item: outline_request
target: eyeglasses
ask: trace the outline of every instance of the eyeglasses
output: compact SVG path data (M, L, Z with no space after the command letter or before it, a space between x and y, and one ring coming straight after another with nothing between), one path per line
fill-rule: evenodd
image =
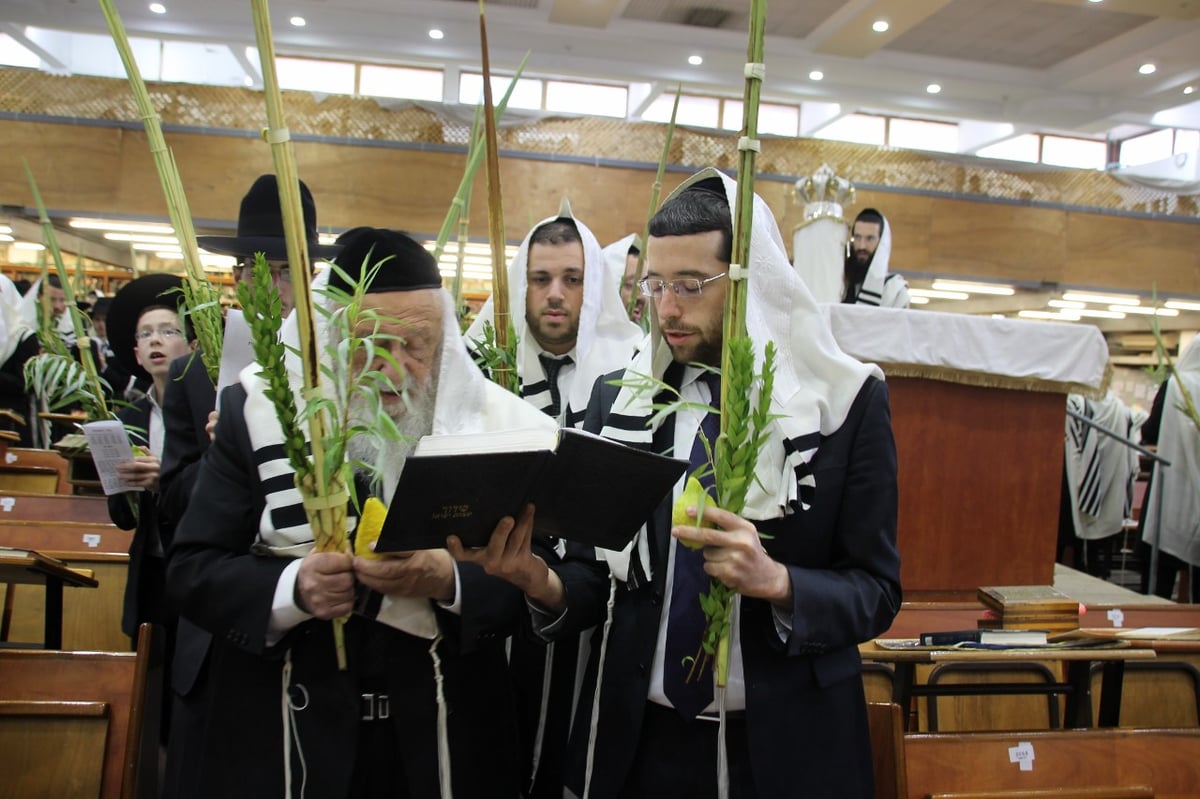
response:
M270 265L270 272L273 282L290 283L292 279L289 266L285 264L281 265ZM253 262L244 262L237 267L242 271L241 277L243 281L248 281L252 279L253 275Z
M721 273L703 280L695 278L684 278L667 281L653 278L648 278L638 281L637 285L642 295L648 297L659 298L663 296L665 289L669 286L676 296L685 297L697 297L701 295L704 285L721 278L726 277L728 273Z
M155 329L144 329L138 330L135 334L135 339L139 342L145 341L157 337L167 339L183 337L184 333L180 329L173 327L160 327Z

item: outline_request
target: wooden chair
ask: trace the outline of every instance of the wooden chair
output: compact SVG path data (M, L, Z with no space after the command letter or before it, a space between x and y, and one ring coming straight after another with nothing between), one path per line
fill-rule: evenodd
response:
M890 665L871 661L864 661L862 665L862 676L864 688L864 692L869 703L888 703L892 701L895 676L894 670Z
M15 447L7 447L3 454L3 462L0 462L0 491L16 491L51 494L71 494L71 488L68 479L68 462L58 453L50 450Z
M1119 724L1123 727L1158 728L1191 727L1200 726L1200 670L1192 663L1180 660L1169 660L1164 656L1160 659L1145 661L1132 661L1125 663ZM1100 669L1094 666L1091 673L1094 708L1098 706L1098 687L1102 678Z
M868 710L876 799L905 799L908 795L904 741L904 717L902 709L894 703L868 703Z
M156 797L159 726L161 708L163 645L160 631L143 624L137 653L114 653L0 649L0 776L0 797L57 796L97 796L101 799L127 799Z
M1043 696L1018 693L1015 688L1012 692L970 696L926 696L926 714L928 732L949 731L980 731L1060 728L1062 718L1057 695L1052 692ZM926 682L931 685L950 683L1028 683L1032 686L1057 683L1056 675L1046 664L1037 662L975 663L951 663L938 664L930 673ZM939 707L943 709L950 704L950 713L939 714Z
M1156 797L1160 799L1194 799L1200 782L1200 729L1134 730L1107 728L1006 733L910 734L905 737L906 773L909 797L1025 799L1046 796L1077 799L1129 799L1133 797Z

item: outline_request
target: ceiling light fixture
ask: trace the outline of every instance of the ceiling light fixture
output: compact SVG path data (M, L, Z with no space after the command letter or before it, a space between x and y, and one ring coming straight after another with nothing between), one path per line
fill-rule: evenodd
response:
M883 33L888 31L890 27L890 23L886 20L880 19L873 22L872 26L872 30L877 33Z
M819 70L813 70L808 74L809 79L813 81L819 81L823 80L824 76L823 72Z
M76 229L139 233L169 236L174 234L173 228L167 225L147 223L124 222L90 218L73 218L68 221L68 226Z
M22 241L18 241L12 244L13 248L21 250L36 251L41 251L45 249L44 245L39 243Z
M11 226L6 224L0 224L0 234L12 234L13 231Z
M307 23L305 18L301 16L292 16L289 21L292 26L297 27L305 27Z
M1152 315L1173 317L1179 315L1179 310L1171 308L1156 308L1148 306L1132 306L1110 305L1108 310L1119 312L1130 313L1134 313L1148 316Z
M926 92L930 94L937 94L941 92L942 88L940 84L932 83L926 86Z
M692 55L688 57L688 62L690 65L697 66L701 65L703 62L703 58L699 55Z
M1047 302L1048 307L1063 309L1080 309L1086 307L1086 303L1074 301L1052 299Z
M1192 94L1195 90L1194 86L1188 85L1183 90L1183 94L1188 95Z
M178 245L178 239L173 236L163 235L154 235L142 233L105 232L102 237L110 241L126 242L149 243L160 245Z
M1120 295L1112 295L1094 294L1083 292L1068 291L1063 293L1062 299L1070 301L1108 305L1112 304L1125 305L1140 305L1140 298L1134 296Z
M1139 67L1138 72L1143 75L1149 75L1154 73L1157 68L1155 64L1151 63L1144 63Z
M910 304L919 305L927 304L930 302L930 298L921 296L910 296Z
M437 40L442 40L446 34L440 29L434 28L429 30L428 35L430 39Z
M151 12L157 14L165 14L167 10L163 4L159 3L151 3L148 7Z
M1043 320L1054 321L1078 321L1078 317L1075 313L1070 311L1060 312L1053 312L1033 310L1020 310L1017 315L1019 318Z
M1166 308L1189 311L1200 311L1200 302L1177 300L1167 300L1165 303Z
M971 294L985 294L1005 296L1011 296L1016 293L1014 287L1000 284L983 284L937 279L932 284L933 289L954 292L965 292Z
M969 295L964 292L947 291L941 290L910 288L909 292L911 297L923 297L935 299L958 300L965 300L969 299Z
M1082 317L1102 318L1113 319L1125 319L1125 313L1117 311L1092 309L1080 309L1070 312Z
M0 242L9 243L14 242L15 238L11 235L7 233L0 233Z

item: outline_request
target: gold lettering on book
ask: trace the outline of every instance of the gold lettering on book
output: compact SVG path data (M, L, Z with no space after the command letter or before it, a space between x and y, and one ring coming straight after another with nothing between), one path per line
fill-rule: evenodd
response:
M458 519L470 517L472 513L470 505L462 504L455 504L453 505L443 505L440 510L434 512L430 517L435 520Z

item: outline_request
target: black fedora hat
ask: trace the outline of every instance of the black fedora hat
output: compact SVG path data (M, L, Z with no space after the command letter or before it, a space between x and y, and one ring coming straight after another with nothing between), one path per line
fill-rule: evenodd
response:
M272 174L259 176L241 201L236 236L197 236L199 246L210 252L242 258L252 257L256 252L262 252L268 260L287 260L286 242L276 175ZM320 245L318 241L315 202L306 184L301 180L298 185L310 258L329 259L338 253L340 247Z
M135 279L119 290L112 299L106 320L109 343L114 353L126 370L148 380L151 376L137 361L134 351L136 346L136 333L138 320L146 309L153 306L178 307L182 301L182 279L176 275L164 273L150 273Z

